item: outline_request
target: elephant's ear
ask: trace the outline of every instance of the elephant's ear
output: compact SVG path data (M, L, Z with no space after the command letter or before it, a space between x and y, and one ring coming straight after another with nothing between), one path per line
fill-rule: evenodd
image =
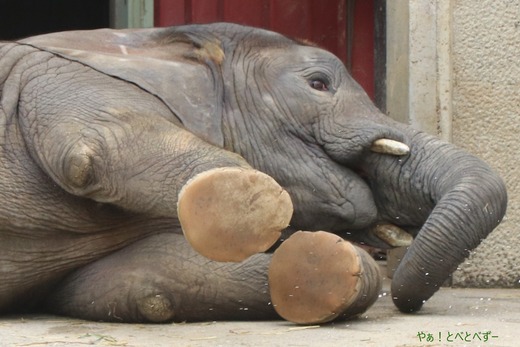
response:
M170 28L119 30L104 29L88 31L74 31L55 33L27 38L19 42L57 54L67 59L79 62L108 75L131 82L161 99L181 121L186 128L212 144L223 147L223 136L221 127L222 109L222 81L220 65L225 57L219 41L214 36L191 32L182 28Z

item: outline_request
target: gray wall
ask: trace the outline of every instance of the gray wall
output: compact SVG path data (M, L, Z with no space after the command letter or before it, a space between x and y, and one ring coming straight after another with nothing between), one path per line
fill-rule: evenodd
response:
M520 2L514 0L476 1L454 1L453 10L453 127L453 142L482 157L501 173L508 186L509 202L507 216L501 225L464 264L455 276L455 284L478 286L520 286L520 144Z
M388 51L387 56L387 80L388 112L390 116L452 142L484 159L502 175L508 187L509 203L507 215L503 222L459 268L453 276L453 284L457 286L487 287L491 286L520 287L520 175L517 171L520 167L520 52L520 0L413 0L387 0Z

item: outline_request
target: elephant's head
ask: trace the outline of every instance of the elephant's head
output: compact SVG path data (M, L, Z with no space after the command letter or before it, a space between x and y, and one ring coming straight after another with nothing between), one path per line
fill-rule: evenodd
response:
M392 285L392 296L399 309L406 312L418 310L465 258L500 222L506 210L507 198L503 180L481 160L452 145L390 119L377 109L335 56L319 48L265 31L253 31L233 28L233 39L222 38L226 58L223 64L224 93L226 97L224 116L225 147L242 154L252 165L276 178L291 194L295 207L292 226L298 229L331 231L370 243L377 239L370 233L378 225L395 225L416 236L413 243L395 274Z
M392 296L399 309L406 312L418 310L465 258L500 222L505 212L507 199L504 183L483 161L449 144L390 119L377 109L335 56L317 47L267 31L228 24L208 25L118 32L108 31L94 32L80 40L67 34L31 39L28 43L81 62L107 74L129 81L157 96L188 129L210 143L241 154L251 165L275 178L292 195L295 211L291 224L294 229L325 230L370 243L376 240L370 231L379 225L394 225L413 234L416 238L395 274L392 285Z

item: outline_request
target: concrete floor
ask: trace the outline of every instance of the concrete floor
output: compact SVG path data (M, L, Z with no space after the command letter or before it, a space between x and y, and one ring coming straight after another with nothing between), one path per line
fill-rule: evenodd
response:
M147 346L349 346L398 346L402 347L421 346L520 346L520 289L461 289L443 288L429 301L419 313L412 315L401 314L394 307L389 294L387 281L379 299L365 314L355 320L320 326L299 326L283 321L253 322L220 322L156 325L97 323L51 316L15 316L0 318L0 346L45 346Z

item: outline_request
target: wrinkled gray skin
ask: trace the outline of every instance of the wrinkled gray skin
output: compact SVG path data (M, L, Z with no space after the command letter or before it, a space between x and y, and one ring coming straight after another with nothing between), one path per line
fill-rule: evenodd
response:
M216 167L250 165L272 176L291 194L295 207L292 229L331 231L361 241L375 241L366 231L380 221L397 225L416 234L412 247L395 273L391 290L396 306L405 313L420 309L464 258L496 227L505 213L507 197L503 182L483 161L453 146L385 117L370 101L337 58L325 51L266 31L227 24L160 29L58 33L0 45L0 95L1 99L0 194L0 313L39 309L83 318L120 321L152 321L216 319L264 319L276 315L269 302L266 274L270 254L259 254L239 264L214 263L195 253L184 240L176 216L177 193L194 174ZM371 144L380 137L402 141L411 148L410 154L400 157L370 152Z

